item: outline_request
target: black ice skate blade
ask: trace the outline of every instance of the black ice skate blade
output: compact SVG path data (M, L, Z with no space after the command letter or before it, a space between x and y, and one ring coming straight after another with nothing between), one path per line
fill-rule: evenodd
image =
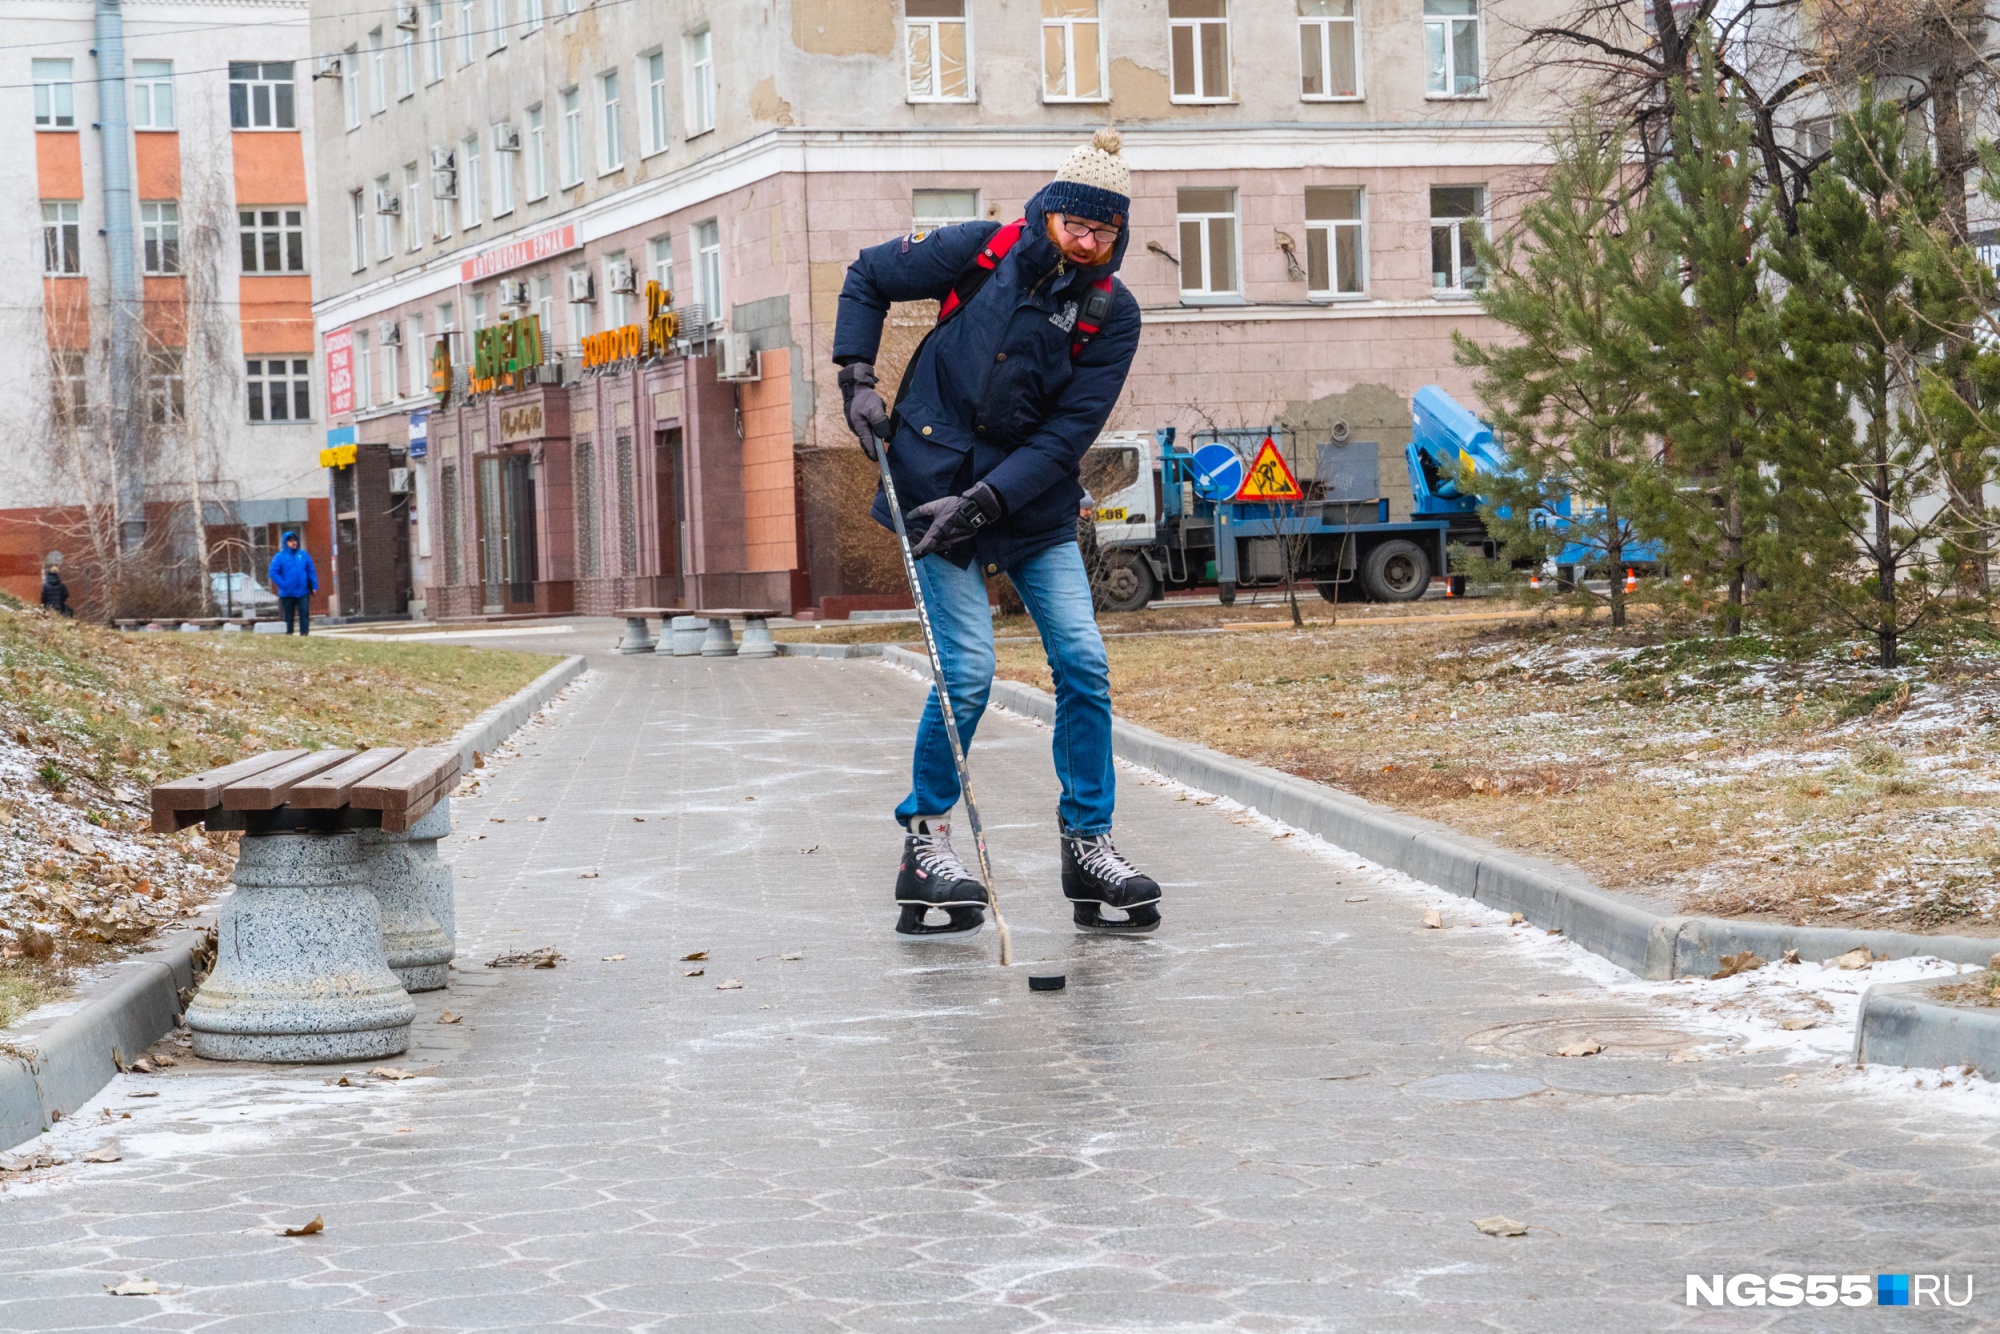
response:
M926 922L927 905L905 904L895 929L897 934L907 942L924 944L945 943L965 940L977 934L984 924L984 913L982 908L961 906L942 909L947 915L947 921L933 924Z
M1136 935L1150 933L1160 925L1161 918L1156 904L1135 905L1127 910L1123 919L1110 919L1103 917L1099 902L1076 902L1073 907L1073 922L1077 929L1101 934L1124 935Z

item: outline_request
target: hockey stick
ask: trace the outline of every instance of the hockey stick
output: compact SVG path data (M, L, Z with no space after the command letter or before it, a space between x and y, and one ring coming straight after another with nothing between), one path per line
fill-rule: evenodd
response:
M970 770L947 686L937 644L912 553L911 544L888 463L888 421L884 419L870 424L880 443L876 452L887 506L892 517L903 564L930 663L933 684L954 763L988 901L1000 940L1000 965L1009 966L1013 961L1011 934L1000 909L978 809L974 797Z

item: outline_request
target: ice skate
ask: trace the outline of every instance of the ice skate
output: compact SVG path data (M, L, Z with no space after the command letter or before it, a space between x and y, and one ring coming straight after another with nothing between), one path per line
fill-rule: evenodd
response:
M1080 929L1112 933L1135 934L1153 931L1161 922L1158 906L1161 891L1156 881L1135 869L1113 846L1109 833L1093 836L1062 835L1061 842L1063 891L1073 905L1073 923ZM1124 914L1122 918L1106 918L1102 911L1107 908Z
M962 939L973 935L983 926L988 896L985 888L959 858L951 844L948 819L920 817L909 822L896 887L896 899L902 910L895 931L908 939L927 941ZM943 920L936 920L932 914L942 914Z

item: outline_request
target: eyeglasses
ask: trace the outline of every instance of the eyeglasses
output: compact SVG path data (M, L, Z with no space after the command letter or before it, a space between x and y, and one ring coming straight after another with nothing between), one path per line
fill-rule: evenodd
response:
M1065 216L1061 224L1065 232L1071 237L1077 240L1091 238L1102 244L1113 244L1119 237L1121 229L1113 226L1096 226L1087 221L1071 219Z

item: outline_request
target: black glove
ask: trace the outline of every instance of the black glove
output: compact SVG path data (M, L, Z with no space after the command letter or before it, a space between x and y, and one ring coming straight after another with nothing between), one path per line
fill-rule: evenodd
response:
M906 522L918 535L911 553L913 559L919 559L958 544L1004 514L1004 505L997 494L983 481L961 495L948 497L919 506L907 516Z
M848 423L857 436L864 452L871 461L877 461L879 448L877 425L884 427L878 434L886 435L887 412L876 388L877 382L873 365L866 362L852 362L842 367L838 376Z

